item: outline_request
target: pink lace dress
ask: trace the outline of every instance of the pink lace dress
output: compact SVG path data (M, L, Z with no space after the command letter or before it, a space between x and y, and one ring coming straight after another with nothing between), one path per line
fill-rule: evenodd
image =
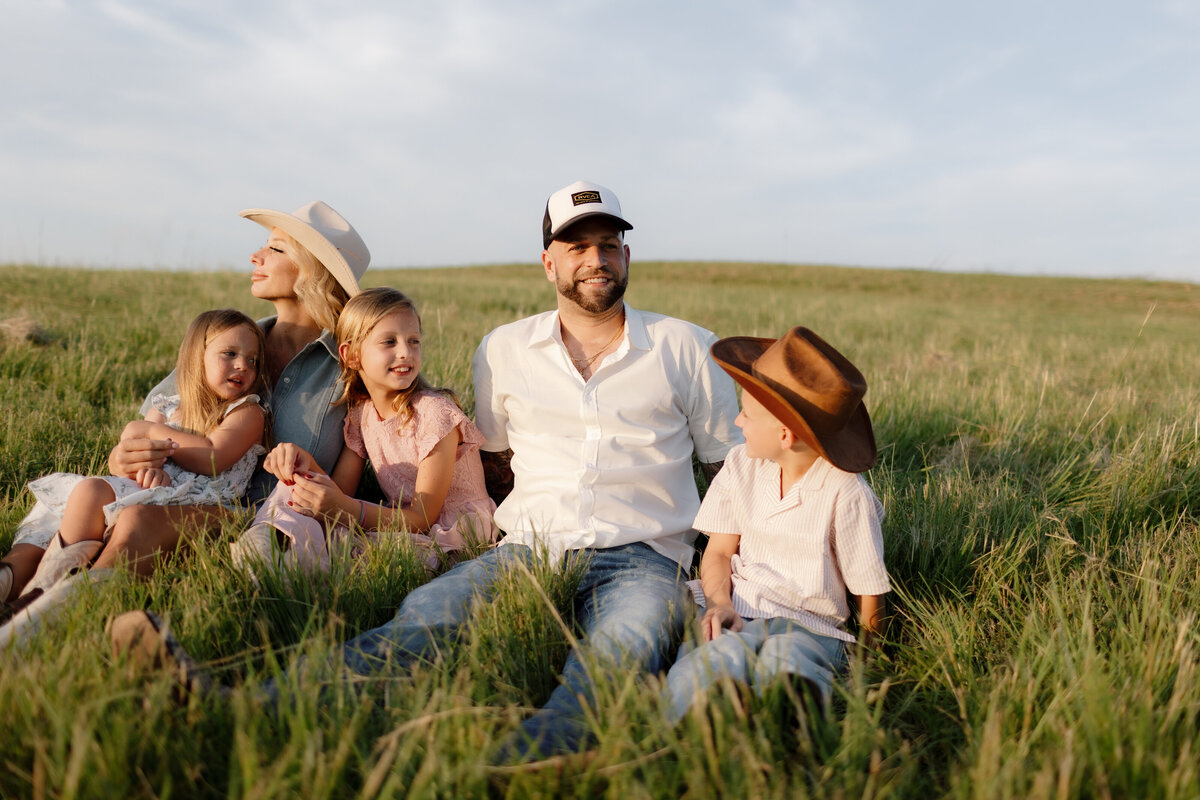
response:
M455 553L471 541L494 542L498 535L492 516L495 506L486 491L478 447L485 441L479 430L451 399L437 392L425 391L413 397L411 418L402 423L399 415L383 420L370 401L354 405L347 415L344 430L346 446L371 463L387 500L393 507L406 504L414 494L419 465L438 442L457 429L460 439L450 486L440 514L427 532L405 534L430 551L425 563L433 571L441 565L441 553ZM308 569L329 569L329 544L348 542L349 529L338 525L327 532L325 524L287 508L291 488L280 482L256 517L255 524L268 523L290 541L283 560ZM365 534L372 538L389 533L369 531Z

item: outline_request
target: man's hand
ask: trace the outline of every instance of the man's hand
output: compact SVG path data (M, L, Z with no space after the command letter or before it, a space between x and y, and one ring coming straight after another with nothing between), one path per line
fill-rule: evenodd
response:
M701 623L705 641L711 641L724 633L724 629L728 628L730 632L736 633L742 629L743 625L741 617L736 613L731 605L707 606Z

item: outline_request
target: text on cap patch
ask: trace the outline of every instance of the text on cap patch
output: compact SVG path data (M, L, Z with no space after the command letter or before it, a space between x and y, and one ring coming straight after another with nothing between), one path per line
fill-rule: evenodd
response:
M599 192L591 190L574 193L571 196L573 205L577 206L582 204L593 203L598 203L602 202Z

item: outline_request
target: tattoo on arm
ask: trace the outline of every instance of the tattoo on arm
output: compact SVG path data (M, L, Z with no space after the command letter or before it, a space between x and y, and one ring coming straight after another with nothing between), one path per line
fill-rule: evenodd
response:
M512 449L498 452L480 451L487 491L490 497L499 505L513 489L514 477L511 467Z

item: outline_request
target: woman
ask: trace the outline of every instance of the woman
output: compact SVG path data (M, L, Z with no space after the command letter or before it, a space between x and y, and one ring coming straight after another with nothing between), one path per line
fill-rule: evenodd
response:
M345 302L360 291L358 280L369 266L369 251L360 236L342 216L319 200L290 213L264 209L246 209L239 214L270 230L266 245L252 255L251 295L274 304L276 314L258 322L266 337L266 380L272 392L270 404L275 442L293 442L310 452L325 471L332 470L341 451L345 405L331 406L340 393L338 364L333 330ZM104 569L125 560L141 575L153 572L156 554L173 552L179 543L218 529L226 512L218 506L135 506L122 511L93 566ZM108 457L111 474L135 478L139 469L160 467L174 445L167 440L129 439L119 442ZM24 541L20 530L16 542L0 568L0 595L6 595L2 583L9 569L22 585L37 568L43 549ZM246 494L247 502L257 503L273 489L274 478L260 469ZM174 394L174 373L149 392L143 412L154 394ZM60 557L80 557L65 548Z

